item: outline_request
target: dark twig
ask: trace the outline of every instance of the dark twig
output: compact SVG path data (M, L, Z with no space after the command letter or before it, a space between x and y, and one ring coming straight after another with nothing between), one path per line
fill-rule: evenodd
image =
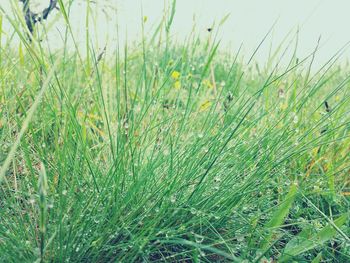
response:
M58 0L50 0L50 3L48 7L44 9L41 13L35 13L30 10L29 1L31 0L18 0L23 3L23 11L27 27L30 33L29 38L31 40L33 33L35 24L42 21L47 19L49 15L53 10L57 8L57 6Z

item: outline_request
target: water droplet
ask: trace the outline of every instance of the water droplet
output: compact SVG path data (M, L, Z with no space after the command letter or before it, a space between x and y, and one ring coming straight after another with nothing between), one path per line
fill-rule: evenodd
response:
M297 115L295 114L294 113L293 121L296 125L297 124L299 120Z
M240 234L242 235L237 235L236 238L238 242L243 242L244 240L244 235Z
M204 240L204 236L197 234L193 235L195 236L195 239L196 243L202 243Z
M204 251L203 250L199 250L199 251L201 257L205 257L206 255Z
M171 203L175 203L176 201L176 197L175 196L171 196L170 201Z
M215 176L214 178L214 182L218 183L221 182L221 177L219 176Z

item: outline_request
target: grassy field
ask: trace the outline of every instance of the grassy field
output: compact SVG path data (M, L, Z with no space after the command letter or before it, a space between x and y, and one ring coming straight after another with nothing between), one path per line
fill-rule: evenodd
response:
M242 61L242 54L223 52L215 38L216 31L209 32L207 38L198 38L194 33L186 42L174 44L170 31L172 12L153 35L145 36L139 44L127 47L121 43L116 54L108 56L102 51L96 51L87 43L88 53L68 52L66 47L56 52L48 52L36 38L29 42L20 20L11 18L15 33L22 40L19 49L14 48L11 39L0 45L0 208L0 262L300 262L350 262L350 257L350 137L350 85L349 68L336 65L339 53L318 71L310 71L314 53L302 60L292 55L287 66L277 64L283 57L283 48L263 66L257 67L253 58L247 63ZM61 8L62 16L69 22L66 10ZM66 39L71 37L68 29Z

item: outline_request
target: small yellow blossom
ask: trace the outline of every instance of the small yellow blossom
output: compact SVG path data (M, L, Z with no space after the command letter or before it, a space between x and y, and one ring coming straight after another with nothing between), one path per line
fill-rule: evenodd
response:
M209 88L213 88L213 85L210 80L206 79L204 80L203 81L203 85L208 87Z
M130 92L130 96L133 100L138 101L139 99L139 98L135 92Z
M174 80L178 80L180 76L180 72L176 71L173 71L171 75L171 76Z
M312 150L312 155L315 156L318 154L319 148L317 147Z
M206 101L202 103L199 110L201 111L205 111L206 110L210 107L212 103L208 100L206 100Z
M281 111L282 110L286 110L288 106L287 103L281 103L280 106Z
M148 19L148 17L146 16L143 17L143 22L146 23Z
M176 89L180 89L181 87L181 81L177 80L176 82L175 80L174 87Z

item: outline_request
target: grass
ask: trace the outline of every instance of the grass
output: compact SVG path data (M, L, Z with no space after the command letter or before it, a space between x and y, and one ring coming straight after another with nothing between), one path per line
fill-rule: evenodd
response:
M270 262L346 262L350 261L349 182L350 160L349 68L336 65L337 55L316 73L309 70L314 54L300 61L294 54L285 68L277 63L285 54L276 55L262 68L257 67L252 59L248 65L240 61L241 54L230 54L221 50L215 39L215 32L209 33L208 39L202 39L193 34L187 42L175 44L171 37L171 24L175 14L174 5L151 39L144 36L140 45L120 47L113 57L97 52L87 40L88 54L85 59L78 49L74 52L49 52L43 46L46 41L29 43L24 32L23 22L10 16L15 34L21 38L20 52L11 48L12 37L0 46L0 167L0 261L5 262ZM67 33L63 42L70 38L69 16L60 0L61 12L67 23Z

